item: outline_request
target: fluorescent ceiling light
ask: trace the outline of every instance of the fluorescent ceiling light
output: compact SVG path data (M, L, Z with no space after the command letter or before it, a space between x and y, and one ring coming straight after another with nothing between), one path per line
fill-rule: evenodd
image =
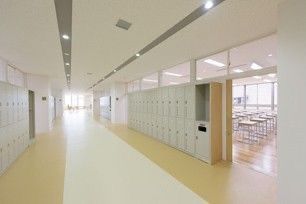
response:
M118 71L116 70L115 68L114 72Z
M253 76L253 78L257 79L261 79L263 77L259 76Z
M71 74L67 74L68 78L70 75Z
M240 73L245 72L243 70L239 69L234 69L233 71L237 73Z
M209 1L206 2L204 6L206 8L204 9L209 9L213 7L214 3L213 2L209 0Z
M251 65L251 69L256 70L262 69L263 67L253 62Z
M197 80L202 80L204 78L198 77Z
M68 66L71 64L68 63L64 63Z
M143 79L143 81L157 83L159 81L157 80L147 79Z
M172 85L177 85L179 83L173 82L168 83Z
M271 57L274 55L270 54L267 56Z
M224 64L211 59L208 59L203 62L205 62L212 65L219 67L223 67L226 65Z
M135 55L138 57L141 55L138 53Z
M61 36L63 37L63 38L67 40L69 39L69 36L65 34Z
M69 53L65 53L63 54L69 56Z
M270 74L267 75L272 78L273 78L277 75L274 73Z
M265 79L264 82L271 82L271 80Z
M165 75L174 76L178 77L182 77L183 75L169 72L164 72Z

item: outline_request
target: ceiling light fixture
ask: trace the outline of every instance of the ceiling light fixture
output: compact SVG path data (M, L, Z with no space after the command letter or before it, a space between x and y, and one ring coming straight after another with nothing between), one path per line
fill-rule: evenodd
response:
M223 67L226 65L222 63L211 59L207 59L203 62L205 62L212 65L219 67Z
M179 84L175 82L171 82L169 84L173 85L177 85Z
M165 75L174 76L178 77L182 77L183 75L170 72L164 72Z
M137 52L136 57L139 57L141 55L138 53Z
M235 71L233 72L240 73L244 72L244 71L240 69L236 69L232 71Z
M71 64L68 63L64 63L68 66Z
M259 70L263 68L263 67L259 65L254 62L251 64L251 69L255 70Z
M63 38L67 40L70 38L68 35L65 34L61 36L63 37Z
M257 79L261 79L263 77L259 76L253 76L253 78Z
M214 5L214 3L210 0L206 2L204 6L206 10L207 8L207 10L213 7Z
M267 56L271 57L274 55L270 54Z
M115 68L114 72L118 71L116 70Z
M272 73L267 75L272 78L273 78L277 75L274 73Z
M64 55L69 56L69 53L64 53Z
M270 83L271 81L272 80L265 79L264 82L266 82Z
M157 80L147 79L143 79L143 81L157 83L159 81Z
M197 80L202 80L204 78L198 77Z
M70 75L71 74L67 74L68 78Z

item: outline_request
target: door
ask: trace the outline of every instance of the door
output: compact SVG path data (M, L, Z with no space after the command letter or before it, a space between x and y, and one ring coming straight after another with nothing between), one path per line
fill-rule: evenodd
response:
M198 158L204 161L209 162L210 162L210 142L209 135L210 137L209 128L209 124L208 122L204 122L202 123L196 124L196 128L198 128L198 126L204 127L207 129L205 130L198 131L198 129L196 130L195 155Z
M28 101L29 107L29 135L30 139L34 139L35 137L35 93L33 91L29 90L28 94L28 98L29 102Z
M169 126L169 144L173 147L177 147L176 129L176 124L175 126L176 120L177 119L173 117L169 117L168 128Z
M177 110L177 114L175 114L179 117L185 117L185 113L184 115L185 110L184 109L185 105L184 98L185 100L184 95L184 87L176 87L175 93L176 95L176 100Z
M185 131L184 124L184 118L177 118L176 121L176 131L177 143L177 147L180 149L185 150L185 142L184 129Z
M194 154L195 148L195 123L193 119L186 119L185 122L185 135L186 147L186 151L190 153L190 154Z

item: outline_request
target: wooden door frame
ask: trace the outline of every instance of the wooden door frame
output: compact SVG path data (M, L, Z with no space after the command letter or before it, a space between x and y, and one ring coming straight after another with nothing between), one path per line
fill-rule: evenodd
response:
M230 162L234 161L233 160L232 146L233 146L233 136L232 117L232 111L233 107L232 100L233 102L232 95L232 79L228 79L227 81L226 79L226 160Z

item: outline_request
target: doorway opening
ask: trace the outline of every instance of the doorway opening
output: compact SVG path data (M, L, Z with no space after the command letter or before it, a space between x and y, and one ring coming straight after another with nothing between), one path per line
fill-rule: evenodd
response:
M232 111L233 109L232 116L232 145L233 162L244 165L252 169L265 174L273 176L276 176L277 172L276 142L277 132L277 90L278 86L275 72L270 74L233 80L232 93Z
M34 91L29 90L28 92L28 96L29 112L29 136L30 140L34 140L35 138L35 95Z

